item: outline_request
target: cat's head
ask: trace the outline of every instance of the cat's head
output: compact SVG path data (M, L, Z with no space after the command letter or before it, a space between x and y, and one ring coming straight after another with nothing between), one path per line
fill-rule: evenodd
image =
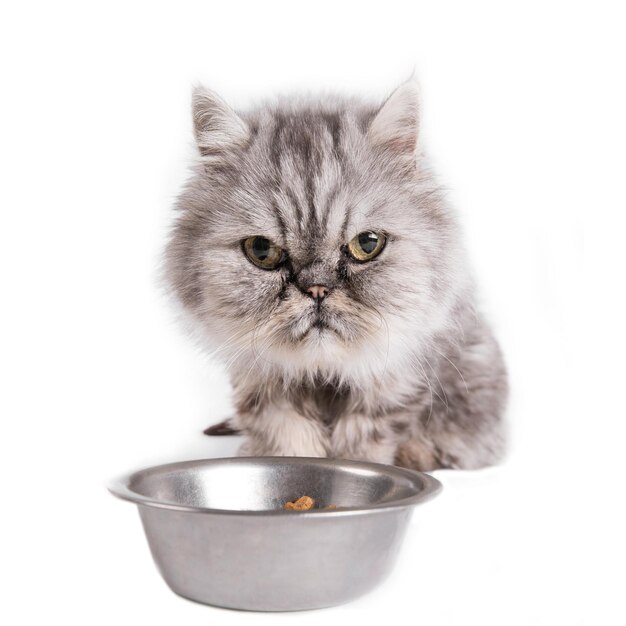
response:
M462 284L456 228L437 187L426 168L418 140L419 114L417 90L411 81L399 87L381 106L341 98L287 99L238 114L214 93L198 88L193 95L193 118L200 159L178 202L179 212L166 253L167 280L193 320L196 329L236 371L279 374L288 380L321 376L367 386L388 367L410 367L414 353L447 323L447 315Z

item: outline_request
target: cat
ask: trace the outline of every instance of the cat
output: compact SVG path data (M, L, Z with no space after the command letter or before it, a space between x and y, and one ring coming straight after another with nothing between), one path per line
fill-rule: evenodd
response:
M231 379L237 415L212 430L245 434L238 455L278 455L345 458L398 465L419 470L443 468L476 469L499 462L505 452L505 409L508 392L507 374L501 350L482 314L476 308L476 292L456 219L429 167L419 135L420 113L418 91L413 80L401 84L382 104L348 97L283 97L238 113L214 92L198 86L193 92L193 122L199 157L178 200L176 216L165 251L165 279L196 336L224 361Z

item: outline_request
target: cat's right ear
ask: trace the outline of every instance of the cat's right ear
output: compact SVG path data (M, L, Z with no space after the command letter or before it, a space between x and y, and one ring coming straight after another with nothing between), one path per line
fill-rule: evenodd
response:
M245 147L249 139L250 131L244 120L223 100L216 93L201 86L196 86L193 91L192 100L192 106L194 129L197 144L204 161L208 164L221 161L238 148Z

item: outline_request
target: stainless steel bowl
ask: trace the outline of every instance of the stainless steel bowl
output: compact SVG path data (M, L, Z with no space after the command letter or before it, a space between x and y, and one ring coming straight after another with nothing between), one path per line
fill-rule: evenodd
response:
M321 608L346 602L371 590L388 574L394 563L415 505L426 501L439 492L441 484L429 475L388 465L342 460L294 457L242 457L189 461L158 466L131 473L111 483L108 489L117 497L136 502L153 557L164 579L174 592L195 601L228 608L264 611L283 611ZM337 510L314 509L306 512L283 511L284 502L311 495L320 506L337 505Z

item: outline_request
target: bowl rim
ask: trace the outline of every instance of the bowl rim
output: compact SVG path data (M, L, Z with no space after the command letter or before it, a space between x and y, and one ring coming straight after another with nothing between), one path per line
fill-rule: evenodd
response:
M147 467L124 474L108 482L107 488L114 496L144 506L190 513L241 516L279 516L283 519L291 517L299 519L313 515L335 516L359 515L389 511L417 505L432 499L441 492L442 488L440 481L428 474L411 469L390 465L364 461L318 457L267 456L245 456L240 457L221 457L174 462ZM364 506L346 507L335 509L314 509L299 512L296 516L292 512L281 509L251 510L224 509L204 507L196 507L178 503L159 500L133 491L129 486L132 479L140 474L156 470L179 470L200 465L227 464L242 464L248 462L270 464L284 463L297 465L303 463L336 467L357 468L399 477L407 478L420 490L413 495L386 502Z

